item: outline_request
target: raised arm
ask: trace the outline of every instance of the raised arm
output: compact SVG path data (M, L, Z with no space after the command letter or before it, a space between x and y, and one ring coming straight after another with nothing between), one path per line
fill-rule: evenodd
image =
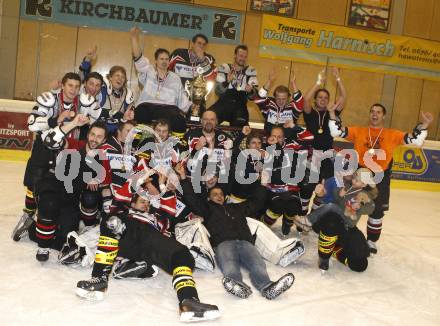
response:
M403 140L405 144L413 144L418 146L422 146L428 134L427 130L430 124L432 123L433 119L433 115L429 112L423 112L422 110L421 114L422 122L418 124L417 125L413 130L412 133L408 133L404 135L404 140Z
M148 68L151 66L149 61L142 53L142 49L139 41L140 29L137 27L132 27L130 30L130 36L132 52L134 63L135 68L138 73L138 79L141 84L145 86L147 79Z
M51 149L55 150L63 148L65 144L65 136L69 134L73 130L78 127L84 126L85 124L89 123L89 118L82 114L77 114L73 120L61 126L56 127L48 130L42 133L41 138L45 146Z
M192 184L190 180L186 176L185 168L180 163L176 165L175 170L178 175L181 182L183 198L185 203L190 209L194 213L205 218L205 219L209 218L209 209L206 201L202 199L194 192Z
M86 79L88 74L91 72L92 62L96 60L97 54L97 47L95 44L95 46L89 49L88 50L84 58L79 67L79 73L82 83Z
M312 104L314 99L314 95L316 91L322 87L326 80L325 71L325 69L318 74L316 83L307 91L305 95L304 110L305 113L310 113L312 109Z
M258 96L261 98L266 98L268 95L269 90L270 90L273 85L273 84L276 79L277 75L275 69L273 68L269 73L268 78L265 84L260 88L258 92Z
M337 107L336 105L336 110L338 111L342 111L346 101L346 90L343 84L339 74L339 70L337 67L333 67L332 72L335 78L337 85L339 97L338 98L336 101Z
M139 40L140 30L137 26L130 28L130 36L132 52L133 57L135 60L141 57L142 53L142 49L141 49Z
M329 127L331 135L333 138L337 137L346 138L348 135L348 130L347 128L342 126L342 123L339 117L338 118L335 112L336 111L338 107L338 103L336 103L329 107L328 110L330 119L329 122Z

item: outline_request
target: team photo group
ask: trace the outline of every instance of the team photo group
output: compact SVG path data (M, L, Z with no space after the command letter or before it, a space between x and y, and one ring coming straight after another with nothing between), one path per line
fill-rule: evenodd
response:
M328 75L337 86L337 97L332 99L326 87L326 71L319 73L314 85L297 85L295 75L290 76L289 85L277 84L277 66L266 76L260 76L248 61L248 47L244 44L236 46L229 63L216 62L215 55L207 54L209 38L199 33L191 39L189 48L165 49L142 44L140 28L134 27L127 33L140 89L138 96L128 85L127 70L116 62L104 76L93 69L99 59L97 48L92 44L76 72L67 72L37 97L36 104L28 117L28 128L35 136L31 155L27 162L23 182L26 189L22 212L11 237L18 242L27 238L36 244L36 259L43 264L54 254L62 265L91 268L90 280L77 280L76 295L86 300L102 300L112 279L144 279L156 276L160 269L172 276L172 284L177 296L181 321L211 320L220 317L219 307L199 301L194 270L221 270L222 278L219 283L229 294L244 299L256 291L269 301L275 299L293 286L296 277L288 271L279 279L270 278L266 265L273 264L285 267L301 258L306 250L302 238L317 235L316 247L306 249L316 251L316 269L326 273L329 269L331 257L353 272L365 272L372 255L380 254L379 240L385 215L389 208L391 170L394 150L401 145L422 146L433 118L431 113L422 111L419 123L411 130L385 129L386 107L378 102L362 109L368 123L363 126L345 126L344 113L347 94L338 68L333 67ZM250 128L248 106L253 101L264 117L263 129ZM352 149L336 151L335 138L353 143ZM357 225L362 216L367 216L367 230L360 230ZM213 92L219 100L208 106L207 96ZM154 51L154 60L149 61L142 48ZM251 285L243 281L242 270L249 272ZM281 223L281 232L273 230L276 223Z

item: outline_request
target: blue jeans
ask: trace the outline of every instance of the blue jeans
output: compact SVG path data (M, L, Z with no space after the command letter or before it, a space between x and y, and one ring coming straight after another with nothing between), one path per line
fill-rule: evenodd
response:
M267 272L265 262L257 250L254 245L244 240L229 240L223 242L216 247L215 251L217 262L224 276L231 278L242 283L242 276L240 268L242 266L246 268L249 272L251 281L255 288L256 288L260 291L271 282Z
M331 213L335 213L341 216L342 218L344 215L344 211L337 205L333 203L328 203L314 210L309 214L307 216L308 220L313 224L317 223L321 218L327 214Z

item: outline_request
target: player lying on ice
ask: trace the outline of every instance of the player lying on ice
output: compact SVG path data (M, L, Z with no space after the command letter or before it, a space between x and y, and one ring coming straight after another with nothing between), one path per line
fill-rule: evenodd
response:
M148 213L148 202L140 196L134 196L132 208L128 211L111 214L101 220L100 234L91 280L78 281L76 294L82 298L93 300L102 300L107 289L110 274L121 243L127 249L124 253L125 258L146 261L159 267L173 276L172 283L179 301L180 321L195 321L215 319L219 317L220 313L217 306L200 302L193 277L194 259L187 247L183 245L176 240L162 233L164 225L161 215ZM152 268L151 272L156 273Z
M210 241L214 249L218 264L224 275L223 282L226 291L241 298L248 298L252 293L251 288L243 282L240 267L243 266L249 270L252 283L265 298L274 299L287 290L294 284L294 274L288 273L275 282L271 281L268 275L264 261L253 244L253 237L248 226L246 217L251 216L265 204L265 189L261 187L255 192L255 197L245 202L237 204L227 204L224 197L223 190L217 186L210 188L207 202L194 193L192 182L186 176L185 168L178 163L176 170L180 177L185 201L194 213L204 218L204 224L210 234Z

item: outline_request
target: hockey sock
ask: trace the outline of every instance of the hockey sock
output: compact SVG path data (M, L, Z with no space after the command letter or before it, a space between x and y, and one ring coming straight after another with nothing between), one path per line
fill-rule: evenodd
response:
M340 262L347 266L352 270L358 272L362 272L366 270L368 266L368 262L367 258L349 258L345 253L342 247L338 246L335 246L332 255L334 257Z
M32 190L26 187L25 205L24 212L25 212L31 216L33 216L35 213L37 206L36 201L33 194Z
M315 196L313 200L312 209L312 211L320 207L321 205L322 207L322 204L319 198L320 197Z
M198 294L195 286L195 282L192 276L192 269L186 266L180 266L173 269L173 278L172 282L173 286L176 291L179 302L181 302L185 299L193 298L198 300Z
M92 273L92 277L98 277L102 276L106 274L107 278L110 273L115 259L117 255L119 248L119 241L114 238L103 236L101 235L99 238L97 250L95 256L95 261Z
M380 218L375 218L370 216L368 219L367 226L367 240L370 240L374 242L378 241L381 233L382 227L382 217Z
M289 216L285 214L284 213L283 219L283 223L284 223L289 226L291 227L294 223L294 217L296 216Z
M309 208L310 198L304 198L306 199L301 198L301 209L302 211L300 215L305 216L303 215L307 215Z
M335 246L333 250L332 255L334 257L340 262L346 265L348 264L348 260L344 252L343 248L339 246Z
M98 210L97 208L93 209L84 208L82 204L80 203L81 220L85 223L83 224L87 226L92 226L96 224L97 224L97 216Z
M326 259L330 258L331 255L335 246L335 244L338 238L338 236L329 236L325 235L322 231L320 231L319 238L319 242L318 253L320 257Z
M278 218L280 218L282 214L279 214L275 213L269 209L267 209L263 217L263 221L266 225L270 226L274 224Z
M49 220L41 218L39 215L36 224L36 235L38 244L40 248L50 248L51 246L52 241L54 237L56 228L56 225L53 220Z

